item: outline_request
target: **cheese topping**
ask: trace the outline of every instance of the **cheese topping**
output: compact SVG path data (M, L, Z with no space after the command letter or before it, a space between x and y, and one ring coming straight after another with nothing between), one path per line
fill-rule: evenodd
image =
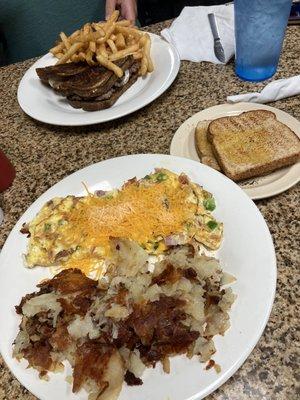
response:
M211 213L215 206L212 196L201 188L190 182L186 176L179 176L167 170L160 169L138 181L130 180L119 190L94 194L83 197L68 196L64 198L55 198L49 201L28 225L30 235L28 251L25 257L27 266L32 267L37 265L64 268L79 268L86 274L95 278L105 273L107 262L112 260L117 250L113 244L112 238L129 240L140 246L149 254L161 254L172 245L190 243L194 240L216 250L220 244L222 236L222 224L216 222Z
M65 230L66 236L71 237L72 242L80 243L86 246L104 247L105 254L109 254L110 244L110 237L131 239L141 244L145 244L149 241L154 240L159 236L165 237L171 234L183 232L184 224L196 213L196 204L186 205L188 196L191 190L187 187L174 187L162 182L145 186L139 186L135 184L128 185L113 198L90 196L79 202L71 212Z

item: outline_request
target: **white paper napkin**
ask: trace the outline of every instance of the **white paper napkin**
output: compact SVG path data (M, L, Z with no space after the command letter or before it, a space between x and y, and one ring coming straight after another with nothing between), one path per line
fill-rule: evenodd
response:
M246 102L251 102L264 104L265 103L271 102L300 94L300 75L299 75L285 79L276 80L266 85L264 89L260 93L258 92L229 96L227 98L228 103Z
M197 62L204 61L208 61L213 63L222 64L216 57L214 53L214 41L209 23L208 16L209 13L214 13L216 18L220 37L225 53L225 64L234 54L235 45L234 32L234 14L233 3L225 5L211 6L185 7L177 19L175 19L169 29L165 29L160 33L166 40L175 46L179 54L181 60L187 60Z

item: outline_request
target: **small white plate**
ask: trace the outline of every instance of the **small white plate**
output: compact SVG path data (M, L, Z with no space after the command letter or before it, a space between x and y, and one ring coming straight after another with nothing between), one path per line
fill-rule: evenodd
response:
M300 122L289 114L273 107L259 104L242 103L234 104L224 104L211 107L203 110L195 114L184 122L177 130L172 140L170 151L171 155L188 158L200 162L195 146L194 133L197 123L202 120L212 120L220 117L237 115L245 111L260 109L268 110L274 112L278 120L290 127L300 138ZM251 199L255 200L269 197L280 193L288 189L300 181L300 162L289 167L284 168L267 175L247 180L239 184Z
M117 101L113 106L107 109L98 111L88 112L81 109L76 109L71 106L64 97L54 92L54 90L42 83L36 73L35 69L39 67L43 67L55 64L57 60L53 55L49 53L40 59L30 67L23 77L19 85L18 92L18 101L20 106L26 114L39 121L55 125L70 126L80 126L100 123L116 119L129 114L147 105L158 97L171 85L178 73L180 65L180 60L177 52L174 47L155 34L150 34L152 43L151 48L151 55L154 65L154 71L144 77L137 80Z
M14 306L19 304L22 296L36 290L36 284L41 280L50 276L49 268L38 268L28 269L24 267L22 255L26 250L28 239L20 233L21 223L30 221L40 209L45 202L56 196L83 195L84 191L81 182L85 182L91 191L98 189L108 190L119 186L126 180L135 176L143 177L157 167L165 167L177 173L184 172L195 182L203 186L215 196L217 207L214 213L217 219L224 222L224 239L221 247L217 254L224 269L238 278L232 289L238 296L230 314L231 327L223 336L217 336L214 341L218 352L212 358L223 368L218 375L213 368L207 372L196 357L190 360L183 356L178 356L171 359L171 374L164 374L160 365L153 369L147 369L143 375L143 386L130 387L124 384L119 400L200 400L216 389L232 376L247 358L259 339L267 322L273 304L276 282L276 262L274 249L271 237L265 221L255 205L237 185L223 175L208 167L188 159L165 155L133 155L107 160L87 167L67 177L52 187L30 206L14 227L7 240L0 255L0 323L1 331L0 350L5 361L12 372L23 385L40 399L80 400L87 399L86 393L82 391L76 395L72 393L71 386L64 380L70 373L70 367L63 374L50 374L50 381L39 380L37 372L32 369L26 369L27 364L24 360L19 364L12 356L12 344L17 334L20 318L15 312Z

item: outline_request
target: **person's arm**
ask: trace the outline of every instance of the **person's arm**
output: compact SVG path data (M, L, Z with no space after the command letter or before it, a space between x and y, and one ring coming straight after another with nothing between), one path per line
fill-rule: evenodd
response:
M115 9L120 9L120 14L121 18L127 19L135 23L135 21L137 17L137 1L135 0L106 0L106 19L110 16Z

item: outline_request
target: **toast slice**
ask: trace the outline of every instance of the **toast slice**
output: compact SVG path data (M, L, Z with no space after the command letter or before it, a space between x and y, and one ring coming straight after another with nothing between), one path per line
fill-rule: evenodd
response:
M219 118L211 122L208 127L208 137L217 160L225 174L234 181L238 181L266 174L283 167L291 165L295 163L299 160L300 152L300 141L296 134L286 125L278 121L275 114L266 110L255 110L253 111L245 112L237 116Z
M127 83L121 87L117 88L118 89L112 92L108 99L96 100L98 99L77 99L76 96L68 96L67 99L73 108L81 108L86 111L96 111L106 109L112 106L127 89L135 83L138 78L138 74L136 73L131 75Z
M204 121L199 121L196 127L195 132L195 145L199 158L202 163L211 167L219 171L222 171L214 155L211 144L208 140L207 133L208 127L211 121L209 120L202 120Z

